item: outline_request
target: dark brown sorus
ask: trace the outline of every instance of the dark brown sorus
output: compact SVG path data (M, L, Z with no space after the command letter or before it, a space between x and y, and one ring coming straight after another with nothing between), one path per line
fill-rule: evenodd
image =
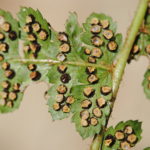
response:
M7 43L3 42L1 43L0 44L0 52L8 52L9 46Z
M88 127L89 125L89 124L88 120L84 119L81 119L80 123L81 121L81 126L84 127Z
M138 45L134 45L131 51L133 55L134 54L138 54L140 51L140 49Z
M98 82L99 80L99 78L94 74L90 74L92 75L89 75L87 79L89 83L93 84Z
M10 92L8 98L13 101L14 100L18 99L17 98L17 94L14 92Z
M63 94L59 94L57 95L56 96L56 102L61 103L65 100L65 98Z
M0 105L3 106L7 105L6 104L6 100L5 99L1 99L0 101Z
M62 108L62 111L65 113L69 113L70 111L70 107L68 105L64 105Z
M130 144L126 141L122 142L121 142L120 146L122 150L129 150L131 148Z
M32 41L30 42L35 42L37 39L36 35L33 33L31 33L27 35L27 40Z
M59 32L58 36L58 40L62 42L68 42L68 35L64 32Z
M91 27L91 31L93 34L97 34L100 33L101 29L101 26L96 24L97 25L92 25Z
M14 31L10 31L8 37L9 35L10 40L14 41L15 40L17 39L17 33Z
M33 53L35 53L39 52L41 48L40 44L36 42L33 42L29 44L29 47Z
M95 57L89 56L88 58L88 62L91 63L96 63L96 58Z
M44 29L41 29L38 34L39 39L44 41L47 40L48 36L48 32Z
M41 73L38 71L34 71L30 73L30 78L34 81L36 81L40 79L41 77Z
M30 53L29 56L29 58L34 59L36 59L38 57L38 53Z
M67 87L64 85L59 85L57 88L57 92L61 94L65 94L67 91Z
M0 56L0 62L4 60L4 57L1 53Z
M109 40L113 37L113 33L112 30L104 30L103 32L103 36L108 40Z
M9 69L5 71L5 75L8 79L12 79L15 75L15 74L14 70L10 69Z
M29 63L28 68L30 71L35 71L37 67L35 64L30 64Z
M98 58L100 58L103 54L102 50L99 48L93 48L92 51L91 56Z
M148 75L147 80L150 81L150 76L149 77Z
M101 97L102 98L98 98L96 101L97 106L100 108L104 108L106 105L107 104L105 99Z
M101 24L103 29L105 29L109 27L109 21L107 20L101 20L100 23Z
M81 107L84 109L88 109L92 106L92 102L88 99L84 100L81 102Z
M131 144L135 144L137 141L138 140L136 135L134 134L130 134L129 136L128 134L127 141Z
M133 132L133 128L130 126L126 126L124 130L124 133L127 134L132 134Z
M6 80L7 81L3 81L1 84L4 89L9 89L10 87L10 82Z
M25 53L29 53L31 50L29 45L25 45L23 46L23 50Z
M114 41L110 41L107 46L108 46L108 49L113 52L116 51L118 46L116 42Z
M100 90L103 95L107 95L111 93L112 92L112 88L108 86L102 86Z
M66 99L66 103L71 105L72 104L75 102L75 98L72 96L68 96Z
M98 47L103 45L103 41L104 42L99 36L93 36L91 39L91 41L93 45Z
M30 15L26 16L26 23L31 23L35 22L35 18L32 14L28 14Z
M94 87L86 87L85 89L84 87L83 94L87 97L92 97L94 95L95 91L93 88Z
M71 79L70 75L66 73L64 74L62 74L60 78L60 79L62 83L68 83Z
M11 30L11 24L7 22L4 22L1 27L3 31L8 32L12 31Z
M114 145L115 143L115 137L111 135L107 135L104 141L105 146L110 147Z
M0 93L0 97L3 99L7 99L8 97L8 92L4 91L1 91Z
M85 48L84 51L84 52L86 55L90 55L91 54L91 50L89 48Z
M95 17L96 18L92 18L91 23L91 25L95 25L99 24L99 19Z
M57 55L57 59L62 62L66 60L67 59L66 55L62 53L58 53Z
M71 49L69 44L67 43L62 43L59 48L62 53L66 53L70 52Z
M39 22L34 22L32 25L32 30L35 32L39 32L41 30L41 26Z
M90 66L86 68L87 75L88 74L92 74L96 73L96 68L92 66Z
M12 108L14 104L12 104L14 103L10 100L6 102L6 106L10 108Z
M102 110L101 112L100 108L97 107L93 109L92 112L93 113L95 117L99 118L102 117Z
M58 103L54 103L53 105L53 109L56 111L60 110L61 108L60 104Z
M90 114L88 110L82 110L80 113L80 117L85 120L89 118L90 116Z
M32 33L32 28L30 24L26 24L23 28L23 31L27 33Z
M98 122L97 118L93 117L91 118L90 119L90 124L94 126L95 126L99 123Z
M149 43L146 47L146 51L149 55L150 53L150 45Z
M65 65L59 65L57 68L57 70L61 73L65 73L67 69L67 66Z
M118 130L117 132L116 130L115 136L117 140L123 140L125 137L124 132L120 130Z
M7 62L3 62L1 66L3 68L1 69L8 70L10 68L10 64Z
M5 39L5 35L1 32L0 33L0 41L3 41Z
M20 87L21 87L20 83L14 83L13 87L13 91L18 92L20 91Z

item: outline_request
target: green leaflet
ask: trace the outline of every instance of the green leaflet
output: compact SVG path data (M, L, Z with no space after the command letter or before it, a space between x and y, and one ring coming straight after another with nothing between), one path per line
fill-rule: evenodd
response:
M105 150L113 150L111 149L118 150L123 150L123 148L130 149L130 147L134 147L141 139L141 135L142 131L141 127L142 123L136 120L137 121L135 121L129 120L131 121L123 122L118 123L116 127L114 129L112 126L105 132L104 141L102 149ZM108 141L111 141L112 138L112 142L109 143ZM119 131L119 135L118 133Z
M142 83L144 90L144 92L147 98L150 99L150 70L148 69L145 73L144 75L144 79Z
M150 150L150 147L148 147L143 150Z
M47 92L49 111L51 113L53 120L63 119L67 117L72 113L72 122L74 122L77 130L83 138L91 137L100 132L101 128L106 125L107 119L110 113L110 109L112 96L112 66L120 47L122 39L121 34L116 34L116 23L113 22L111 18L103 14L98 14L94 13L89 16L81 28L78 22L76 13L70 13L69 17L66 22L65 32L56 32L42 16L40 12L31 8L22 7L18 15L19 21L15 21L12 26L16 31L18 38L9 45L16 53L7 53L6 57L4 61L10 63L11 69L16 73L13 79L7 79L13 86L16 82L21 85L21 89L18 91L17 99L13 100L13 104L10 109L6 104L0 107L0 112L7 112L12 111L16 108L18 108L22 97L24 88L31 82L45 81L50 84L50 88ZM0 74L2 77L0 81L6 80L5 70L5 66L1 65ZM9 92L13 91L13 87L5 89L1 84L0 89L2 91ZM6 94L0 99L8 99L9 102L9 97L5 98ZM18 51L18 45L22 48ZM19 37L21 42L18 44ZM18 54L21 49L20 55ZM13 21L15 20L11 17Z
M6 12L2 10L0 10L0 23L1 21L0 28L1 39L0 42L0 55L1 59L0 64L1 65L0 70L0 112L3 113L10 112L18 108L22 99L24 89L26 85L28 78L24 72L25 70L25 66L13 61L14 60L19 58L19 53L18 49L19 43L18 45L19 35L19 30L18 23L12 16L9 12ZM3 35L6 38L2 38Z

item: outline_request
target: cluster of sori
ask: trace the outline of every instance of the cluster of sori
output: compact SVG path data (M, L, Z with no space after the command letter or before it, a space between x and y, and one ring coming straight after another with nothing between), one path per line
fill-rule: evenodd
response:
M66 54L67 54L71 51L71 47L69 42L68 35L64 32L59 32L58 37L58 39L60 42L61 43L59 47L60 52L57 54L57 59L60 61L65 61L67 58Z
M137 144L138 139L133 128L131 127L133 126L128 125L122 130L117 130L114 135L112 135L110 134L105 137L105 139L104 143L106 147L108 147L113 148L113 144L114 146L116 142L118 146L119 145L120 148L118 149L125 150L129 149L134 146L135 146L136 142Z
M2 106L13 107L13 105L18 96L18 94L20 91L20 84L18 83L11 84L8 80L6 80L2 82L1 85L3 89L4 90L0 92L1 101L0 102L1 102L0 105Z
M38 52L40 51L41 47L41 46L38 41L39 40L43 41L47 40L49 35L48 36L48 32L44 29L42 29L42 27L40 23L36 21L35 17L31 14L26 16L26 22L24 26L23 25L23 30L26 34L27 32L27 38L26 40L30 42L29 44L25 44L24 47L24 52L31 55L29 56L32 58L37 58L38 56Z
M13 31L10 23L5 21L6 20L2 17L4 16L0 16L0 52L5 53L7 53L9 49L9 44L5 41L9 41L9 40L13 41L17 39L17 33L14 31ZM1 59L3 55L1 53Z
M41 75L42 74L38 71L37 70L37 65L33 64L29 64L28 66L28 70L31 71L30 75L30 79L34 81L36 81L40 79Z
M88 86L83 89L83 94L85 97L85 99L81 101L81 107L82 109L80 113L81 125L83 127L88 127L89 125L96 126L98 123L98 119L102 118L103 116L103 111L102 113L103 109L107 106L107 101L104 97L100 97L94 101L94 102L89 99L92 98L95 94L95 90L92 86ZM109 86L102 86L100 90L101 94L106 96L111 93L112 90L111 89Z
M91 42L93 46L96 46L93 49L85 48L85 54L88 55L89 55L88 60L88 62L92 63L96 63L96 58L101 58L103 55L103 53L100 47L104 45L105 45L105 41L102 39L104 38L109 41L107 41L107 46L109 51L114 52L116 51L118 46L117 45L117 44L114 39L114 35L113 31L109 29L109 24L110 26L109 20L100 20L97 18L92 18L91 23L91 27L90 32L92 33Z
M71 81L71 76L67 73L68 67L65 65L62 64L57 67L57 70L60 74L60 81L63 83L61 84L57 87L57 93L55 103L53 105L53 109L56 111L62 110L65 113L69 113L71 109L70 106L75 102L75 98L72 96L67 96L66 98L65 94L67 93L67 89L68 90L66 85L65 84L69 83L70 79ZM60 42L61 43L59 48L60 52L57 55L57 59L60 61L65 61L67 56L65 55L71 51L71 47L69 43L68 35L67 34L63 32L59 32L58 37L58 39Z

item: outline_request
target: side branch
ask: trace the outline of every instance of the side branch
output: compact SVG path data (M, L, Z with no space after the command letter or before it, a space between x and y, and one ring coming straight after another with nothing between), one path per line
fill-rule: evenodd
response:
M114 68L113 79L113 93L114 95L112 96L116 97L119 87L120 83L122 79L123 74L125 69L126 63L128 58L133 45L136 38L138 32L142 23L146 12L147 6L149 0L141 0L135 16L128 32L128 34L125 41L121 51L119 55L119 57L117 61L116 67Z

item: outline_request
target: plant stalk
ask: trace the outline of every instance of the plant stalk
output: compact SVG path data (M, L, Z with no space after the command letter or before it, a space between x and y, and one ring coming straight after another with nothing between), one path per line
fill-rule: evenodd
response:
M116 66L114 67L113 74L113 99L115 99L118 92L119 87L123 76L126 65L130 52L132 48L137 35L141 25L144 19L144 17L146 13L147 7L149 0L140 0L137 11L136 12L135 16L129 29L127 33L127 36L122 48L119 54L119 56L117 60ZM95 136L91 145L91 146L90 150L102 150L103 138L105 131L106 130L102 130L102 132L98 135ZM112 111L113 109L113 108L115 100L112 102L111 109ZM105 127L107 128L108 120L107 123Z

